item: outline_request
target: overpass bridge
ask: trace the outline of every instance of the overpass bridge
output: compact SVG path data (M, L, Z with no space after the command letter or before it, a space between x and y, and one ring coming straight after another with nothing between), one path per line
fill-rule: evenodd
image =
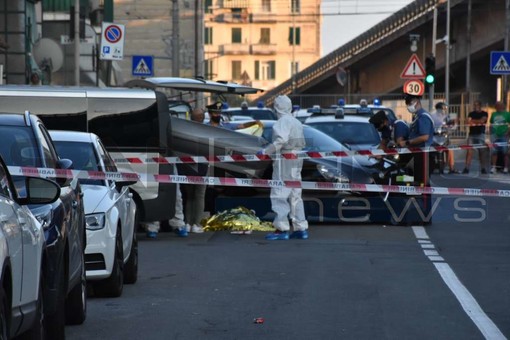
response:
M386 19L297 74L277 87L263 94L258 100L262 100L269 106L277 95L286 94L303 107L310 107L315 104L326 105L336 104L339 98L345 98L347 102L356 102L363 97L369 100L378 97L384 102L401 100L402 87L404 82L399 76L412 54L410 35L419 35L416 53L422 62L431 54L434 42L436 49L436 63L435 100L444 100L445 84L446 44L437 41L433 35L434 9L437 8L437 38L440 39L446 36L447 9L445 0L416 0ZM503 50L508 16L505 7L505 0L450 0L450 28L449 87L451 107L456 107L461 117L465 117L467 106L475 96L486 105L493 105L497 97L497 87L498 77L490 74L490 51ZM345 76L341 85L337 78L339 68L345 70ZM427 92L423 99L428 99Z

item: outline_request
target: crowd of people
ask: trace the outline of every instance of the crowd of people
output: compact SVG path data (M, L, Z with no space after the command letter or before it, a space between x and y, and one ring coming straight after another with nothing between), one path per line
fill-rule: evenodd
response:
M407 110L412 116L411 122L406 122L401 119L391 122L383 110L378 111L369 120L379 132L381 136L380 148L397 147L411 147L426 148L434 145L435 141L434 136L438 134L441 128L451 128L458 125L458 120L450 117L447 104L439 101L435 106L436 111L429 113L422 105L420 96L404 93L404 100ZM467 114L467 143L477 148L467 149L463 174L470 172L474 149L478 151L480 174L495 173L499 156L503 157L503 173L508 173L508 141L510 137L510 112L506 111L504 103L499 101L495 103L495 111L490 115L482 109L482 103L478 100L473 103L473 110ZM266 235L266 240L308 239L308 223L306 219L302 197L302 190L298 188L272 187L270 192L271 206L275 216L273 223L275 231ZM294 117L292 103L289 97L282 95L275 99L273 109L279 119L273 126L272 143L257 153L260 155L301 151L305 145L302 123ZM175 215L168 223L180 237L186 237L190 233L203 233L201 222L203 217L206 185L177 185ZM429 177L434 164L431 151L410 154L401 154L402 158L406 163L411 161L415 185L429 185ZM302 159L274 159L272 179L277 180L301 181ZM245 128L262 123L254 121L234 125L223 121L221 116L222 102L216 102L205 107L210 116L209 125L232 130ZM196 165L191 174L189 169L180 170L181 175L206 176L208 172L208 164ZM440 157L445 157L450 174L456 174L454 154L453 150L448 150ZM198 123L204 123L205 109L195 108L191 113L190 119ZM147 237L155 238L159 230L159 225L148 224ZM186 193L184 205L181 189ZM490 150L490 171L488 152Z

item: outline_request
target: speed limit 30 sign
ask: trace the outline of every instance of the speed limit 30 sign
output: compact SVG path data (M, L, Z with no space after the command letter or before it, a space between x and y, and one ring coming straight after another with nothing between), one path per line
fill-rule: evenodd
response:
M422 96L424 93L424 85L422 81L414 79L411 79L406 81L403 87L403 92L411 95L418 96Z

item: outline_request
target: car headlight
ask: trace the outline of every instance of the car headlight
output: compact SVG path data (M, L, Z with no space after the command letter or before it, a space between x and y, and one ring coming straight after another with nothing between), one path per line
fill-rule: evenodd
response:
M105 224L105 214L103 213L97 213L95 214L90 214L85 216L86 224L86 229L89 230L99 230L104 228Z
M322 164L318 164L317 167L318 172L327 180L330 181L342 183L349 183L350 179L341 172L340 170L329 167Z

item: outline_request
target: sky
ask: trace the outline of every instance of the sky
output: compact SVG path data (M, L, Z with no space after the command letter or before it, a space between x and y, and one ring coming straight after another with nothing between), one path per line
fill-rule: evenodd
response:
M322 56L326 55L338 48L372 27L392 14L413 1L414 0L322 0L323 27L322 30Z

